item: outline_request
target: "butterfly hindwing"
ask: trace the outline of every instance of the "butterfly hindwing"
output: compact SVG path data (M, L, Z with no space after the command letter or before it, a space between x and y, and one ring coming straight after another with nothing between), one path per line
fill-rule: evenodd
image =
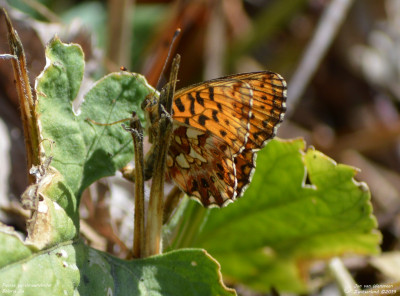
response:
M204 206L221 205L235 198L237 183L233 152L231 148L223 141L217 137L213 136L210 132L184 126L180 124L175 124L170 147L168 153L167 164L170 177L173 179L180 189L192 197L200 201Z

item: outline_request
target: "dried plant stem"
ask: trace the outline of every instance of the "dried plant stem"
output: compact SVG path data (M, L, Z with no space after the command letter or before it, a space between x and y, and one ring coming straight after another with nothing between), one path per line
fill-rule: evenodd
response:
M108 0L109 13L108 32L110 37L108 42L107 57L108 64L111 68L112 72L117 69L122 65L125 65L129 63L131 50L128 44L132 37L132 15L135 1L125 0Z
M320 20L317 29L303 56L299 65L291 80L288 84L288 111L286 116L295 111L295 107L315 72L321 61L325 55L345 17L353 1L354 0L332 0Z
M224 73L223 68L224 64L224 60L227 44L227 39L225 23L225 19L220 16L223 15L222 1L217 1L213 3L211 10L211 15L210 19L208 23L206 36L204 62L205 62L204 73L204 77L206 80L214 78L223 76Z
M145 255L146 257L162 253L161 252L161 234L163 219L164 183L166 168L166 158L170 143L172 131L172 118L170 117L172 106L173 95L174 95L180 59L178 54L172 63L172 68L169 82L167 85L161 92L159 104L159 118L155 123L154 155L155 156L154 163L153 174L147 218L145 241Z
M146 244L145 251L145 257L155 255L161 253L161 229L162 225L164 188L164 183L166 164L166 155L168 150L172 128L172 122L170 118L164 115L159 122L159 128L157 133L156 142L157 147L155 149L156 157L150 195L148 210L145 243Z
M355 295L359 295L360 293L360 289L359 291L358 286L341 260L341 259L337 258L334 258L330 261L329 265L329 269L331 273L334 277L342 293L342 295L350 296Z
M35 104L30 85L28 75L26 64L26 60L22 44L17 33L13 27L10 19L5 9L2 9L6 21L8 33L8 40L11 53L17 59L11 59L13 67L17 90L20 103L21 117L23 123L26 153L27 157L27 167L30 168L35 165L40 165L41 163L40 155L46 155L40 151L40 137L39 128L37 124L37 118L35 110ZM34 176L28 173L28 179L30 184L34 184L35 180Z
M61 18L51 10L39 1L31 0L23 0L24 3L29 6L50 22L55 23L59 23L61 24L63 22Z
M143 252L145 244L145 224L144 201L144 166L143 143L143 129L140 123L140 119L133 113L133 117L130 123L130 127L128 130L131 132L134 144L135 160L135 201L134 224L134 228L133 249L132 253L135 258L140 258L143 256Z
M178 203L183 196L185 194L176 186L175 185L166 198L164 208L163 220L163 224L167 223L167 222L170 218L173 212L176 208Z

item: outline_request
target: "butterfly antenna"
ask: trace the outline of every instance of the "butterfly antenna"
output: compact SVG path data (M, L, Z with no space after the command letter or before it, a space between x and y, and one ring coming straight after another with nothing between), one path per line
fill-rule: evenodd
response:
M170 59L171 53L178 36L180 35L181 31L181 29L179 28L177 28L172 39L168 52L168 54L164 64L158 80L156 87L156 89L159 89L161 82L161 78L165 72L165 70L167 66Z

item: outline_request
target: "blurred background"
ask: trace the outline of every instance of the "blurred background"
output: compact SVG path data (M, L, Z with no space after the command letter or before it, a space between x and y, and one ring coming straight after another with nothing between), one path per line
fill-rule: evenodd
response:
M175 30L179 27L182 31L173 48L173 53L182 54L178 88L209 79L235 73L268 70L279 73L288 81L288 113L278 133L282 139L304 138L308 146L313 146L338 162L354 166L360 169L357 180L366 182L371 190L374 212L383 235L382 251L391 252L399 249L400 221L400 117L400 0L196 0L147 0L136 1L120 0L99 1L12 0L0 1L0 5L7 9L24 46L32 85L45 65L44 46L56 34L65 42L79 43L86 55L85 86L106 74L124 66L130 71L144 74L152 86L157 85ZM11 61L0 60L0 193L0 220L24 232L24 214L19 205L19 197L27 185L27 173L22 129ZM111 184L126 184L124 180L112 178L92 186L86 194L82 207L82 216L85 220L82 229L87 239L97 247L118 255L125 253L129 247L132 220L126 206L131 200L109 201L109 191L126 189ZM388 271L364 259L348 262L357 282L371 284L386 276ZM0 53L9 53L5 21L0 19ZM109 203L117 206L110 215Z

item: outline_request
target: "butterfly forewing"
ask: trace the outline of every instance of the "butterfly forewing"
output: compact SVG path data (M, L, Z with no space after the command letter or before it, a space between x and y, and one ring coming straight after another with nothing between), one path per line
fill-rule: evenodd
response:
M233 79L223 79L214 80L180 90L174 95L173 110L173 119L193 128L210 131L216 136L227 142L227 143L234 151L239 152L248 136L249 128L249 113L251 108L252 88L244 81Z
M208 81L177 91L173 101L173 108L174 130L168 157L168 168L170 176L185 193L198 200L205 206L222 206L242 195L250 181L255 167L256 151L263 147L266 141L275 136L277 126L282 121L286 108L286 83L280 75L268 71L238 74Z
M238 79L242 79L252 86L253 92L249 134L246 147L248 148L257 150L263 147L267 140L275 136L277 127L282 120L286 109L286 83L280 75L270 72L256 72L252 73L238 74Z

